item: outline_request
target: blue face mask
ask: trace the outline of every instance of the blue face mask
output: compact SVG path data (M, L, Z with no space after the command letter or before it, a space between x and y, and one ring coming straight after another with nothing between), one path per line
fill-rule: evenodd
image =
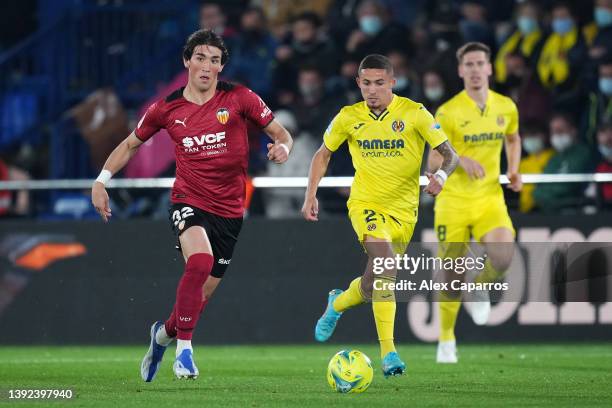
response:
M382 22L380 18L376 16L365 16L361 17L359 21L360 29L365 33L372 36L377 34L382 28Z
M527 35L537 30L538 28L538 22L534 19L530 17L524 17L522 16L517 19L517 26L519 30L523 35Z
M597 25L598 26L603 28L612 25L612 10L607 9L607 8L600 7L596 7L594 13L594 19Z
M568 33L573 28L574 24L571 18L555 18L552 22L552 27L554 32L562 35Z
M599 79L599 88L602 93L608 96L612 96L612 77L602 77L600 78Z

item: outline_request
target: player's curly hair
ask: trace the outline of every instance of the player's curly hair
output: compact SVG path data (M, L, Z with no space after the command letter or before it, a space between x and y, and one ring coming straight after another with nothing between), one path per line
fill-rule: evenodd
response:
M206 45L213 46L220 49L222 53L221 58L221 65L225 65L230 57L226 46L222 38L211 30L201 29L189 35L183 48L183 59L187 61L192 57L195 48L200 45Z

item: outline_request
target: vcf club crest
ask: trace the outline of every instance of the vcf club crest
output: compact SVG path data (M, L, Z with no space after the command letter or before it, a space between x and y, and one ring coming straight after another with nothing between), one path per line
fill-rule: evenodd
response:
M497 123L500 127L504 126L505 122L505 119L503 115L498 115L497 119Z
M405 125L403 121L401 120L394 120L391 125L393 132L400 133L405 130Z
M220 108L216 113L217 120L222 124L226 124L229 119L229 110L226 108Z

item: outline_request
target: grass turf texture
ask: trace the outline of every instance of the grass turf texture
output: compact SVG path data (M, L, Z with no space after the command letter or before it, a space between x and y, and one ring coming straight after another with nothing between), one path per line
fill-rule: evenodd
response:
M6 403L16 407L35 406L106 407L263 407L278 406L323 407L344 404L348 407L457 407L502 406L517 407L610 406L612 398L612 346L601 345L461 345L459 365L436 365L434 345L401 346L398 351L407 364L408 372L405 376L385 379L381 373L378 347L371 345L354 347L372 357L375 373L371 387L364 394L339 394L332 391L326 382L325 373L329 358L343 347L336 345L283 346L200 346L196 348L196 362L200 370L200 377L194 381L174 379L171 367L174 350L169 348L155 382L147 384L140 379L139 363L147 347L0 347L0 408ZM69 402L33 401L8 402L6 389L33 389L72 388L76 397Z

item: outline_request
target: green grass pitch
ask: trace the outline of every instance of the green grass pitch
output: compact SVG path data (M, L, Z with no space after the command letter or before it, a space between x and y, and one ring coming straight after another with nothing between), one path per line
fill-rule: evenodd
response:
M276 346L200 346L196 348L196 361L200 370L200 378L190 381L174 379L171 369L173 350L168 351L160 372L153 383L143 383L139 375L139 364L146 347L0 347L0 408L7 403L11 406L126 407L312 407L342 406L351 407L506 407L581 407L612 406L612 346L606 344L590 345L571 344L567 345L461 345L459 349L460 362L456 365L438 365L434 362L435 345L401 345L398 351L409 367L407 375L389 379L382 377L377 347L373 345L355 346L373 359L375 374L371 387L363 394L337 394L330 389L324 374L329 358L343 347L336 345ZM65 402L7 401L7 389L72 388L76 398Z

